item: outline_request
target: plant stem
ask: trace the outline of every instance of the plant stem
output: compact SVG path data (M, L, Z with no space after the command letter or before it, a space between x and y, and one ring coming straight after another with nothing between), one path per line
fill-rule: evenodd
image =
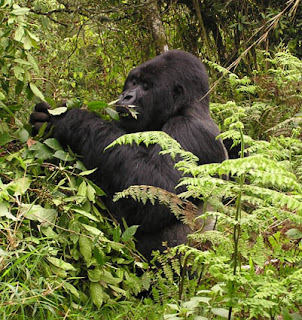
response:
M244 182L245 178L244 174L241 174L239 178L239 182L240 190L237 197L236 202L236 207L235 222L233 231L234 249L234 259L233 274L235 277L239 258L238 255L239 241L241 228L240 227L240 222L242 206L241 200L242 196L242 189ZM241 139L241 147L240 158L244 158L244 140L243 133L242 129L239 129ZM229 309L228 320L231 320L232 311L232 307L231 305ZM234 291L234 283L233 281L231 291L231 295L233 295Z

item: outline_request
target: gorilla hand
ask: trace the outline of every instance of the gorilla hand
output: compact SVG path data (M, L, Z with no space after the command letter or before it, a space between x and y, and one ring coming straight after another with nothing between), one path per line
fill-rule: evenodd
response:
M50 119L51 121L51 116L48 111L51 108L50 105L45 102L41 102L41 103L36 104L34 112L31 113L30 118L30 122L33 126L33 135L36 135L44 124L47 123L45 131L49 131L51 124Z

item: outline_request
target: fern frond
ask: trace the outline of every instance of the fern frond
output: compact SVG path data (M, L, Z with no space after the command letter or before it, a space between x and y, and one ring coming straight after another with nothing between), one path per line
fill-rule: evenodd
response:
M176 164L177 168L186 174L190 173L195 177L199 177L208 181L208 178L205 178L206 175L235 176L245 175L249 180L260 182L264 185L268 185L276 187L282 187L282 189L295 190L301 193L301 185L298 183L297 178L284 164L264 157L260 155L256 155L245 158L225 160L223 163L215 163L198 166L192 166L185 163L185 161L181 161ZM199 184L201 186L206 183L197 179L189 182L196 186ZM213 180L213 186L219 186L225 182ZM189 184L186 177L183 180L187 182L182 182L178 185Z
M187 200L183 200L179 198L179 196L174 193L165 190L157 187L152 186L140 185L135 185L137 186L132 186L121 192L115 194L113 201L117 201L122 198L132 197L135 201L139 201L145 204L148 200L154 205L156 201L168 207L175 216L179 219L183 221L190 226L193 231L195 229L194 225L194 221L198 213L198 207L191 202Z
M302 214L302 202L298 200L293 196L287 195L283 193L273 190L270 189L257 186L249 185L244 185L243 188L243 193L257 197L258 197L263 200L268 204L282 209L287 208L287 209L297 213L297 214L301 216Z
M126 134L120 137L113 142L108 146L104 149L106 150L113 147L117 145L122 145L135 143L138 145L144 143L147 147L151 144L158 144L162 150L159 154L168 154L174 159L179 156L186 161L193 163L197 163L198 159L195 155L190 152L183 149L180 144L166 133L162 131L149 131L145 132L141 132Z
M241 136L239 131L237 130L229 130L219 134L217 138L219 138L223 140L228 139L232 139L234 143L233 142L233 146L234 146L240 143L241 139ZM250 145L251 145L255 142L254 141L252 138L247 135L243 135L243 137L245 144Z
M184 199L189 197L200 198L207 198L214 195L224 195L233 183L220 179L209 176L205 176L200 178L190 177L186 177L182 178L180 182L177 186L177 188L182 186L186 186L187 191L179 194L179 197Z

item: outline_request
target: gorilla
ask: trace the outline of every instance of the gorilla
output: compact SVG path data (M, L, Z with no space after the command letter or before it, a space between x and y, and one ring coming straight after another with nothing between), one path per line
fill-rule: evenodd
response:
M52 134L62 145L68 146L81 157L87 169L97 168L90 178L106 192L107 196L104 202L111 213L120 223L124 218L128 226L139 225L136 235L138 250L149 260L153 250L163 250L162 242L166 242L168 246L174 246L186 242L188 233L192 232L189 227L178 220L168 208L158 203L154 205L150 203L144 204L138 203L131 199L123 199L116 202L112 201L113 195L133 185L148 185L158 187L177 194L181 191L175 188L182 174L174 168L174 163L170 155L159 155L160 149L159 145L125 145L103 150L111 143L119 137L127 133L146 131L163 131L179 142L184 149L193 153L199 158L199 164L221 162L227 158L227 154L222 142L216 138L220 131L209 113L208 77L204 66L198 58L189 53L178 50L171 50L148 61L133 69L129 74L125 82L123 90L117 103L117 110L120 116L120 121L105 121L97 115L83 109L72 109L58 116L53 116L48 113L49 105L44 102L37 104L30 118L31 123L35 132L46 122L53 127ZM128 105L136 105L137 117L133 117Z

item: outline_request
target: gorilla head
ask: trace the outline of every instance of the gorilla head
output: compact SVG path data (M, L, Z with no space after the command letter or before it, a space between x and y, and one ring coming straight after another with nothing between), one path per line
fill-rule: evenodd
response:
M171 50L137 67L130 72L125 82L123 91L117 103L117 110L120 115L120 126L128 132L132 132L154 130L161 130L164 123L173 116L187 116L194 115L194 111L201 113L209 113L209 99L206 94L209 89L207 75L204 67L200 60L191 54L178 50ZM139 113L136 120L129 111L129 107L135 106L135 111Z

